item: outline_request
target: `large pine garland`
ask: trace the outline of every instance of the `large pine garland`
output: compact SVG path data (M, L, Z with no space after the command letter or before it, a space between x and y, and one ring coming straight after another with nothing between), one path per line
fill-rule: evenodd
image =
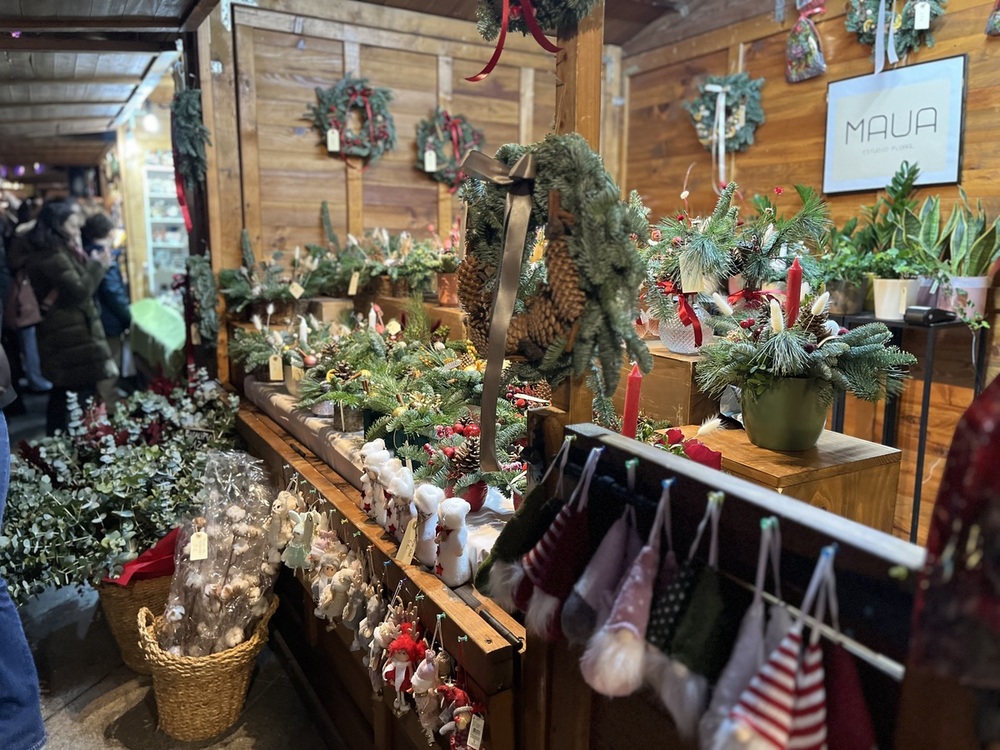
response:
M551 30L573 27L589 14L597 0L532 0L532 6L537 20L542 29ZM502 15L502 2L498 0L479 0L477 9L478 29L481 35L488 41L494 41L499 34ZM511 19L508 27L510 31L518 32L526 35L530 32L523 19L519 0L511 0Z
M393 119L388 108L393 96L389 89L370 86L367 79L347 76L329 89L316 88L317 104L309 106L307 114L325 143L329 130L337 130L339 134L339 154L343 157L361 157L370 165L376 161L386 152L396 148L396 132ZM361 121L358 131L351 128L353 113L358 113Z
M207 168L206 145L210 145L210 134L202 119L201 89L185 89L176 93L171 105L172 117L172 136L174 148L177 155L176 169L183 179L186 187L189 191L196 185L204 182Z
M554 384L570 374L581 374L598 364L608 393L615 392L624 353L647 371L652 367L652 358L634 328L639 287L645 273L632 236L648 237L648 227L642 208L622 202L619 189L605 169L600 158L579 134L549 135L544 141L528 146L509 144L500 148L495 157L510 167L528 150L535 155L536 173L532 193L532 213L523 253L521 283L508 338L507 355L521 355L517 374L529 380L545 380ZM467 255L460 268L460 295L469 318L470 338L481 348L488 334L490 309L502 255L506 188L471 178L463 187L463 196L468 202ZM566 234L550 244L542 267L529 263L537 230L548 223L550 194L557 190ZM568 322L567 308L579 310L570 334L552 336L552 322ZM553 339L541 349L538 342Z

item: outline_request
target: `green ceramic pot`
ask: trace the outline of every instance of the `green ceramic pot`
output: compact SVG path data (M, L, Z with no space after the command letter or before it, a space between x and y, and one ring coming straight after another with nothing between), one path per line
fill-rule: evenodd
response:
M828 409L823 405L821 387L817 381L807 378L783 378L774 380L771 386L756 399L744 398L742 403L744 426L751 443L760 447L777 451L804 451L814 447L823 431Z

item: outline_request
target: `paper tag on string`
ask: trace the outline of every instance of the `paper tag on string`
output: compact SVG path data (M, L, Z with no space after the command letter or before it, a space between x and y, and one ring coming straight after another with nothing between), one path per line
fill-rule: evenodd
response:
M327 131L327 149L329 153L340 153L340 130L332 128Z
M416 548L416 542L417 518L412 518L408 523L405 530L398 550L395 559L403 565L409 565L414 557Z
M931 8L930 3L926 0L922 0L914 5L914 30L918 31L922 30L926 30L930 28L931 16Z
M199 325L193 322L190 327L190 333L192 345L196 346L200 346L202 342Z
M357 294L360 278L360 272L356 271L352 274L350 279L347 293L349 296L353 296Z
M679 259L681 275L681 288L684 293L695 293L705 291L704 282L704 278L700 264L686 254L682 254Z
M395 319L391 319L385 326L385 331L390 335L396 335L400 333L402 329L401 323Z
M746 124L746 104L741 104L737 109L735 114L736 124L737 128L743 128Z
M206 532L202 531L197 531L192 536L190 542L190 553L189 557L190 561L200 561L208 558L208 536Z
M467 747L471 750L478 750L481 748L484 736L485 726L485 720L481 715L477 714L472 716L469 727L468 736L466 743Z
M432 149L428 149L424 151L423 164L424 172L431 173L436 172L438 168L437 165L437 159L436 152Z
M280 355L275 354L270 356L268 363L269 378L273 381L283 379L283 366L282 359Z
M296 300L300 299L305 292L305 289L298 282L294 281L289 285L289 291Z

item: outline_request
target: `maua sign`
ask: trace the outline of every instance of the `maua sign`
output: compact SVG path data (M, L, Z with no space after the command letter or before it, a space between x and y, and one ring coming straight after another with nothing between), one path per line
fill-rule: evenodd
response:
M963 124L966 56L959 56L942 60L899 68L874 75L829 83L823 190L826 194L885 188L903 160L919 164L920 170L919 185L954 183L959 181Z

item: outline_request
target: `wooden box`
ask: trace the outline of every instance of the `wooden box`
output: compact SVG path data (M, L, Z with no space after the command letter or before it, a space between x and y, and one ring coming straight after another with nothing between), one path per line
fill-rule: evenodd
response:
M659 341L647 340L647 345L654 360L653 370L644 376L640 398L640 411L649 417L669 420L672 425L677 426L698 423L717 414L718 404L699 391L694 378L694 367L701 358L697 355L684 355L671 352ZM613 397L614 404L620 414L623 409L627 377L631 369L630 365L623 368L619 385Z
M347 324L354 312L355 304L353 298L318 297L309 301L309 312L323 323L334 323Z
M431 302L424 302L424 309L432 326L438 322L449 327L450 333L448 338L453 339L466 338L465 329L463 320L464 314L460 307L443 307ZM381 308L383 312L383 317L386 322L391 318L399 319L411 302L410 298L388 297L379 296L375 301ZM484 352L479 356L485 356Z
M799 452L777 452L752 445L744 430L717 430L701 439L708 447L723 452L722 469L727 472L879 530L892 534L897 487L901 458L901 450L825 430L815 448ZM693 436L698 428L697 424L681 428L687 437Z

